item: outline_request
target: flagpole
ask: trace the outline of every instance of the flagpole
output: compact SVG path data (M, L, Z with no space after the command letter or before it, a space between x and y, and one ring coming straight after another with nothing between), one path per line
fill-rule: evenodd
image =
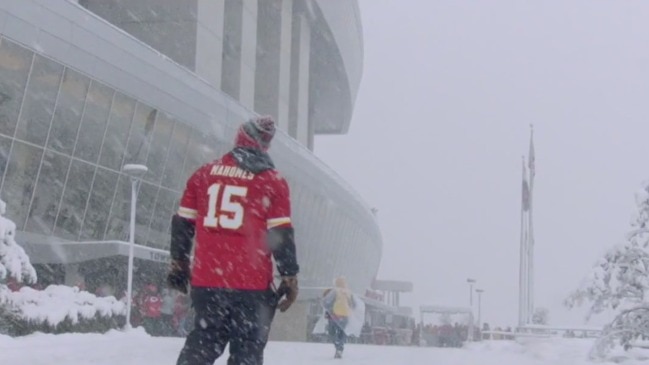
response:
M523 155L522 160L522 179L523 183L522 188L521 216L520 229L520 249L519 272L519 328L526 324L526 314L527 304L525 299L527 292L526 286L527 286L526 274L527 270L526 263L526 255L527 251L526 247L525 222L524 218L526 202L526 194L525 189L526 177L525 158Z
M528 223L529 227L528 248L528 272L527 276L528 284L528 304L527 317L528 315L527 323L531 323L532 318L534 311L534 244L533 214L534 200L533 196L535 172L535 155L533 139L534 135L533 125L530 125L531 130L530 141L529 170L530 168L529 197L529 213L528 217L529 221Z

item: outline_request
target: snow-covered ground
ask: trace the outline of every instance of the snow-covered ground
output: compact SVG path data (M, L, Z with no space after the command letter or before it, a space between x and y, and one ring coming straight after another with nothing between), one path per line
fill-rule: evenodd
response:
M422 348L360 345L348 345L343 360L333 360L333 346L326 344L270 342L265 355L267 365L307 365L328 363L364 365L571 365L594 364L586 359L592 340L564 339L528 339L521 343L510 341L492 341L473 344L461 349ZM173 365L184 340L176 338L154 338L137 329L127 333L112 331L105 335L93 334L75 334L53 335L37 334L21 338L0 337L0 364L15 365L49 365L56 364L77 365L81 364L96 365ZM636 365L649 363L649 358L641 359L641 352L630 352L636 358L627 360L622 364ZM227 359L224 355L216 364L225 364Z

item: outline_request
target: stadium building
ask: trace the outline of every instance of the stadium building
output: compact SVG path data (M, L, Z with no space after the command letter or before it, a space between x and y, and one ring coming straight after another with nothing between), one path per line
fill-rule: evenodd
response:
M170 218L176 208L186 178L195 168L230 150L237 126L255 113L275 115L281 130L269 152L290 184L299 257L302 268L300 301L290 317L280 316L274 338L304 339L315 308L313 299L340 274L346 276L354 292L363 293L373 284L381 258L382 240L373 212L354 190L313 154L314 135L347 133L362 72L362 32L357 1L303 0L12 0L0 2L0 197L7 202L7 216L18 225L18 239L37 266L41 283L82 284L92 292L105 278L119 288L124 284L129 234L130 178L119 171L125 163L144 164L149 168L139 187L136 215L135 287L164 276L168 259Z

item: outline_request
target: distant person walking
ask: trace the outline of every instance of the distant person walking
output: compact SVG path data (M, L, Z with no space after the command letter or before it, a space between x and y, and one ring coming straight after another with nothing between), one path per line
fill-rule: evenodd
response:
M325 309L325 315L328 321L327 327L329 336L335 347L335 358L341 358L344 350L344 346L347 340L347 335L345 331L352 311L355 306L355 302L351 292L348 288L344 277L339 277L335 279L334 288L328 289L323 293L323 306Z

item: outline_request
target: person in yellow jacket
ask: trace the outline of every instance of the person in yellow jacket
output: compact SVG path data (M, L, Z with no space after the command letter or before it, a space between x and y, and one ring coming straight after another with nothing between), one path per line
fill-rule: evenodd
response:
M323 306L325 310L325 315L328 321L328 333L336 349L334 358L341 358L343 352L347 337L345 330L350 316L355 304L351 291L348 289L346 281L344 277L337 277L334 282L334 287L326 290L323 294Z

